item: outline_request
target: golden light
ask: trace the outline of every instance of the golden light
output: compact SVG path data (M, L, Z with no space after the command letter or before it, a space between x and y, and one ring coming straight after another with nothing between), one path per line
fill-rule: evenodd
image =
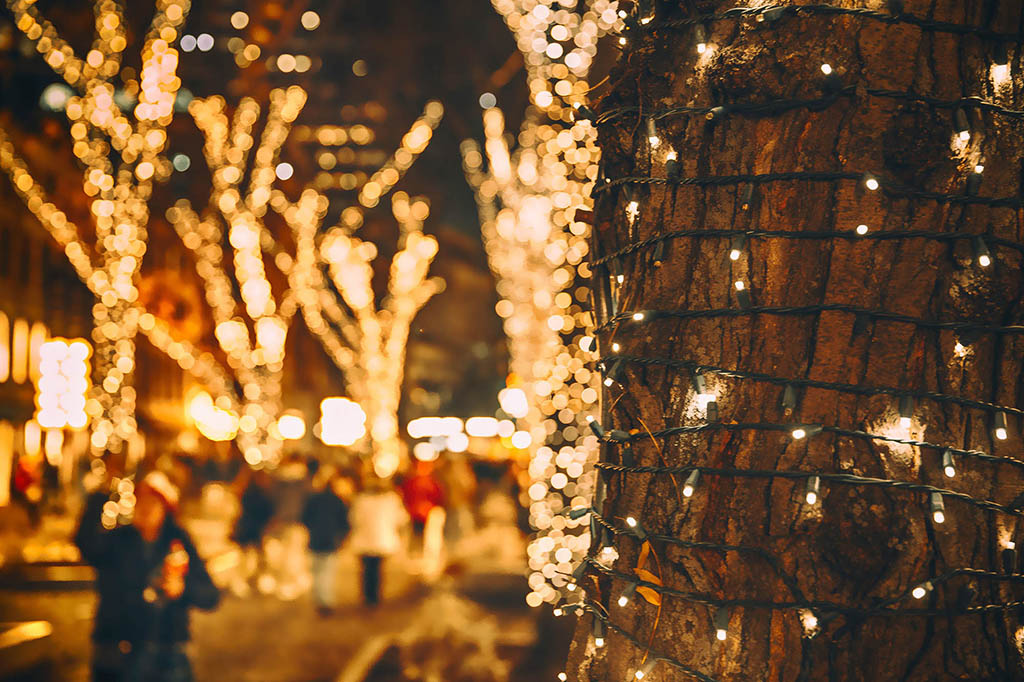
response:
M319 438L325 445L334 446L352 446L366 435L366 425L367 415L359 404L343 397L331 397L323 399L320 404L321 414L319 425L320 429Z
M236 437L239 426L239 419L237 415L216 405L209 393L205 391L200 391L189 400L188 409L189 416L203 436L212 441L229 441Z
M91 355L91 347L83 340L68 341L63 339L55 339L41 344L39 353L40 359L36 398L37 410L35 419L43 429L83 428L89 422L86 410L87 396L90 385L88 360Z
M306 429L306 425L305 421L299 412L291 411L281 415L277 422L277 429L282 438L286 440L296 440L300 439L305 435Z

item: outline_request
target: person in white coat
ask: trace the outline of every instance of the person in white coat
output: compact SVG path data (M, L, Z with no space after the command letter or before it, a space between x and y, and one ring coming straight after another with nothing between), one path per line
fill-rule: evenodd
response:
M388 482L370 474L362 489L353 499L349 513L351 525L350 544L353 551L361 557L363 594L365 603L371 606L380 603L381 587L381 572L384 559L397 553L402 547L402 532L409 519L401 498Z

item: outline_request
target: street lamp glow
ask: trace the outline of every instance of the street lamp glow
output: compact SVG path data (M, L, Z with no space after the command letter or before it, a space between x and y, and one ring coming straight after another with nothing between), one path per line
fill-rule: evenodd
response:
M297 440L302 438L306 431L306 424L301 414L295 413L285 413L277 420L277 428L283 440Z

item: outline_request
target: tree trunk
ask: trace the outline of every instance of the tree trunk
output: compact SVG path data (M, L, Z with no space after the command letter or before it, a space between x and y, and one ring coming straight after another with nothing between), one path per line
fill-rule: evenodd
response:
M957 101L971 95L1013 109L1024 86L1019 46L991 33L1018 34L1024 20L1020 3L975 0L833 1L831 6L868 7L877 14L765 11L682 25L680 21L730 9L729 2L659 3L655 20L636 24L597 111L604 180L596 190L593 245L595 305L608 323L598 336L607 374L618 378L604 393L602 462L608 492L599 517L615 528L616 562L591 563L579 584L587 592L567 671L570 680L627 680L648 660L658 659L648 680L1024 680L1021 616L1005 604L1024 599L1010 543L1022 541L1012 501L1024 489L1021 463L986 457L1022 459L1020 412L1024 350L1020 330L1022 288L1021 165L1024 119L1009 112ZM733 377L705 368L706 394L715 396L717 423L695 395L691 363L742 373ZM654 587L620 607L616 602L642 562ZM646 244L623 256L600 261L633 243L677 231L731 231L724 235L684 234ZM632 515L650 536L651 557L642 561L642 539L624 521ZM680 182L665 182L667 154L678 153ZM987 29L967 33L936 24L915 25L913 17ZM681 493L690 467L704 467L690 498ZM606 647L595 648L593 619L607 619ZM794 439L795 424L820 424L825 430ZM660 436L661 429L710 423L706 429ZM697 317L657 315L657 311L724 311ZM996 438L1000 409L1004 405L1010 438ZM820 474L820 493L808 504L809 474ZM928 324L935 321L994 327L952 330ZM954 478L943 472L945 447L953 448ZM868 484L864 478L913 483L921 488ZM748 549L692 547L687 541L742 546ZM669 108L721 106L727 110L669 112ZM649 142L649 115L657 116L657 145ZM679 466L674 476L635 468ZM962 567L984 573L940 577ZM811 306L803 311L762 311L783 306ZM816 100L817 104L782 105L779 100ZM744 244L733 241L735 231L751 231ZM928 232L881 239L879 233ZM603 544L595 537L590 555L598 557ZM920 599L911 591L931 580Z

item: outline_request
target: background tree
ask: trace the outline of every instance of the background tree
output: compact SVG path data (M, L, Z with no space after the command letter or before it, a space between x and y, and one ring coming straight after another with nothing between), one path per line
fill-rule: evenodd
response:
M531 452L530 483L522 503L530 505L530 522L537 532L529 546L531 592L526 599L532 606L560 601L566 594L566 573L586 554L587 542L578 529L586 523L560 516L565 509L582 504L592 496L595 482L596 441L585 424L598 402L599 375L586 365L593 359L587 278L588 224L572 219L577 208L590 208L589 187L599 171L595 128L588 120L574 120L574 106L584 103L600 37L622 23L613 3L603 0L550 6L522 0L494 0L493 4L515 36L526 69L531 101L512 149L502 113L489 92L481 97L485 138L483 154L474 139L462 142L463 167L477 199L483 240L500 299L496 307L507 335L511 369L506 391L498 396L502 406L529 438L515 444ZM498 89L506 71L506 67L492 76L490 85Z
M188 200L180 200L166 213L187 248L194 253L196 270L205 285L205 296L214 320L216 339L240 385L239 442L246 460L252 464L278 461L283 438L274 430L282 409L281 384L288 327L296 308L292 290L282 285L275 297L262 250L276 251L276 241L264 221L271 197L271 188L278 175L289 173L291 166L279 163L280 151L290 128L306 101L306 93L298 86L271 91L269 111L258 145L254 145L254 126L259 121L260 107L253 98L243 98L229 121L223 97L193 100L189 108L205 139L204 152L213 180L208 206L201 215L195 212ZM225 267L224 235L232 251L231 268Z
M18 27L44 56L48 65L75 91L65 107L74 154L83 163L83 190L91 199L92 235L83 235L65 213L47 199L42 188L16 154L8 135L0 130L0 163L29 207L62 246L75 269L96 296L93 366L97 380L85 408L92 418L92 445L94 452L117 451L136 433L135 392L130 380L135 364L135 337L140 325L166 349L173 347L184 366L218 381L206 358L197 360L190 347L171 341L168 329L138 307L138 275L145 252L149 202L154 182L169 174L169 162L162 156L180 82L177 72L178 54L173 45L189 8L188 0L158 0L154 17L144 38L138 67L123 67L129 35L121 4L112 0L95 1L95 33L92 46L83 59L29 0L8 0ZM120 76L125 88L119 94L114 80ZM121 107L121 97L126 97L127 114Z
M1021 112L1011 110L1022 87L1019 41L1023 17L1019 3L909 0L897 2L768 5L733 9L734 2L637 3L621 39L622 57L597 108L603 172L596 194L592 259L604 370L612 380L596 430L602 434L607 500L596 499L590 559L576 575L585 597L567 672L569 680L618 680L646 676L660 680L1024 680L1019 605L1024 592L1014 544L1020 542L1022 341Z
M323 232L321 228L330 207L327 197L308 186L294 203L281 192L272 193L270 204L285 218L295 247L294 256L276 259L286 274L308 328L319 338L325 350L346 378L347 390L365 413L374 468L383 477L391 476L399 468L402 453L398 414L402 392L407 342L413 318L432 296L443 290L444 282L438 278L428 278L429 267L437 252L437 239L423 233L423 223L429 215L429 204L423 199L412 199L400 191L392 197L392 213L398 224L398 238L387 276L386 295L378 296L374 288L374 262L378 256L378 246L356 235L364 220L364 210L377 206L426 148L444 112L440 102L431 101L403 137L400 147L359 189L359 205L341 207L339 224Z

